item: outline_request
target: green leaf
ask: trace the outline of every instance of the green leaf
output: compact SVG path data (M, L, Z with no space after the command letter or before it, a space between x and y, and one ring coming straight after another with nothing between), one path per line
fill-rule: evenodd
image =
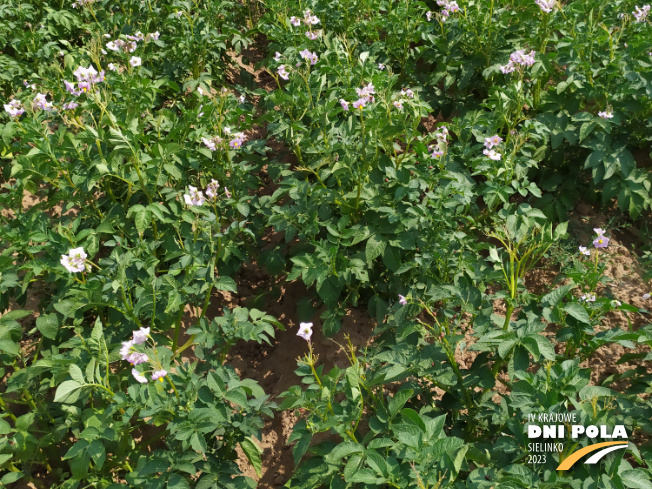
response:
M374 234L368 240L366 244L365 253L366 262L370 263L382 254L387 244L386 241Z
M364 446L350 441L345 441L336 446L325 458L325 461L330 464L339 464L342 458L347 457L355 453L364 453Z
M58 402L67 404L71 404L77 401L81 393L81 389L84 385L81 385L77 382L73 380L69 380L64 382L58 386L55 395L54 402Z
M52 313L53 314L43 315L39 316L36 320L36 326L39 332L45 337L51 339L55 339L57 335L59 328L59 322L56 314Z
M564 305L563 309L571 316L581 322L585 324L590 324L590 318L588 313L583 306L576 302L572 302Z
M541 305L545 307L547 306L551 308L556 307L559 302L565 297L568 292L577 286L574 284L568 284L559 287L555 289L541 298Z
M0 324L6 321L20 319L31 314L34 311L22 310L12 310L0 316Z
M258 477L262 477L262 462L261 457L262 451L250 436L240 442L240 445L247 458L254 468Z
M138 233L142 235L149 227L151 223L151 210L144 209L136 214L135 219L135 225Z
M620 474L621 479L623 483L627 488L638 489L652 489L652 483L649 479L649 475L642 469L638 468L637 469L627 470Z
M411 398L414 392L412 389L404 389L398 391L391 399L388 405L388 409L391 417L395 416L403 407L407 401Z
M2 476L0 480L0 484L5 485L11 484L17 481L23 477L25 475L21 472L9 472Z
M597 397L615 397L615 392L605 387L587 385L580 390L579 395L580 399L585 401L590 400Z
M86 382L82 371L80 367L74 364L71 364L69 368L69 373L73 381L77 382L79 384L84 385Z

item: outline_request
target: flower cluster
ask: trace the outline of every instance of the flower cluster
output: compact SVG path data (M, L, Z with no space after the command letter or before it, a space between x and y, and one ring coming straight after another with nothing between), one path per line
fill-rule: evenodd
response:
M310 9L304 10L304 18L300 19L295 16L290 17L290 22L294 27L300 26L302 22L309 27L305 34L309 39L314 40L319 37L319 31L315 32L313 31L311 26L318 24L321 21L314 15L313 15Z
M309 61L311 65L315 65L316 64L318 60L318 56L314 52L310 52L307 48L304 50L299 52L300 56L305 60Z
M215 151L217 150L217 146L221 144L223 140L220 136L215 136L209 139L208 139L204 137L201 138L204 145L208 147L210 151Z
M401 93L401 96L403 96L407 97L411 99L414 98L414 92L410 89L409 88L407 89L403 88L400 93Z
M352 103L353 107L357 109L363 109L366 105L374 102L375 100L374 93L375 95L375 88L371 81L369 84L360 88L356 88L356 92L359 98L359 99ZM348 103L344 99L340 99L340 103L344 109L344 110L348 110Z
M289 79L289 74L286 69L285 65L280 65L277 71L279 75L282 79L287 80Z
M141 327L139 330L133 332L131 341L123 342L120 351L121 358L135 366L151 361L149 357L146 353L139 351L134 347L144 344L150 337L150 328ZM151 375L152 380L159 380L162 382L163 377L167 376L167 371L162 368L160 364L156 361L157 364ZM149 382L142 372L133 367L132 374L137 381L141 383Z
M299 331L298 331L297 335L309 342L312 334L312 331L313 323L309 322L311 323L300 323Z
M202 191L197 190L197 188L189 185L189 194L184 194L184 199L187 205L192 206L202 206L206 200L206 198ZM214 200L218 197L217 193L220 186L218 180L212 179L210 183L207 185L206 194L210 200ZM231 198L231 194L225 186L224 191L226 198Z
M598 236L594 239L593 244L596 248L605 248L607 247L610 239L604 236L605 230L604 230L600 228L594 228L594 231Z
M47 111L52 111L54 108L52 102L48 102L46 99L46 95L39 92L33 100L33 104L36 108Z
M237 133L232 134L229 143L230 148L235 149L239 149L242 145L246 139L246 135L244 133L240 132L235 132Z
M80 65L73 73L77 81L77 88L75 88L74 84L65 80L64 79L64 84L68 92L75 96L79 96L83 93L87 93L93 91L94 84L102 82L105 80L105 74L104 70L97 72L94 67L90 66L86 68Z
M121 39L116 39L118 40L110 41L106 44L107 49L117 52L132 53L136 50L137 46L137 41L125 41Z
M85 5L95 3L100 0L76 0L76 2L72 3L72 7L75 8L81 7Z
M492 148L500 144L503 140L499 135L493 135L495 136L485 138L484 144L485 148L483 151L483 154L491 159L496 161L500 160L502 155L493 149Z
M15 117L19 116L25 112L25 109L23 109L19 100L14 99L8 104L4 104L4 108L6 112L8 112L11 117Z
M556 0L535 0L535 3L540 7L543 12L549 13L554 9L556 2Z
M202 191L198 191L196 187L189 186L189 194L184 194L184 199L186 204L190 206L202 206L206 199L204 196Z
M206 194L209 198L210 199L216 199L217 197L217 192L219 187L219 183L216 179L212 179L210 183L208 185L206 190Z
M604 119L609 119L613 118L613 111L612 113L611 109L606 109L608 110L598 112L598 116Z
M456 1L452 0L437 0L436 4L443 8L440 14L441 16L441 22L445 22L450 15L450 13L457 12L459 11L459 7Z
M529 54L526 54L524 50L518 50L510 55L510 60L507 65L501 66L501 72L504 74L510 73L516 70L517 66L532 66L535 61L535 51L531 50Z
M631 13L636 19L636 21L640 23L645 21L649 13L651 6L649 5L645 5L641 8L635 5L635 11Z
M437 144L429 146L429 150L432 150L431 157L432 159L443 156L446 148L449 132L446 126L441 126L434 135L437 140Z
M60 263L71 273L81 272L86 271L90 272L90 266L86 262L87 255L82 247L73 249L69 249L68 255L61 255Z

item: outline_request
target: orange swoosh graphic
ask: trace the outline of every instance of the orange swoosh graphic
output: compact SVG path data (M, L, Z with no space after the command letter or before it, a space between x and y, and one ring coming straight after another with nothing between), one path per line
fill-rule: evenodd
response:
M621 442L604 442L590 445L578 450L574 452L568 457L558 466L556 470L567 470L571 468L575 462L585 455L605 447L616 445L625 445L629 442Z

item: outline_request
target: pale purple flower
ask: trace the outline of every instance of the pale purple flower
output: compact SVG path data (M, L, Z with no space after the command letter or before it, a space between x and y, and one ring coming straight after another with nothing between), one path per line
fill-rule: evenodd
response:
M340 99L339 102L341 105L344 111L349 111L349 107L348 102L344 99Z
M132 351L133 343L132 341L124 341L126 342L122 342L122 346L119 353L120 353L122 360L126 360L129 355L130 355Z
M354 108L356 108L363 109L365 106L365 100L366 99L362 98L356 101L352 104Z
M440 157L444 155L444 151L438 147L435 147L435 148L431 154L431 157L432 159Z
M229 146L233 149L239 149L242 145L246 139L246 137L244 133L240 132L233 134L231 141L229 142Z
M90 267L85 262L87 255L82 247L73 249L69 249L68 255L61 255L60 263L70 272L73 273L86 271L90 271Z
M312 40L316 40L319 36L319 31L315 32L311 31L307 31L305 34L308 39Z
M483 149L483 154L491 159L496 161L500 160L502 155L494 150L492 149L493 150Z
M367 103L373 103L375 100L374 96L375 92L375 88L371 82L362 88L356 88L357 95Z
M132 56L129 61L129 64L133 67L141 66L142 62L141 58L140 57Z
M148 381L146 377L139 372L134 368L132 370L132 374L133 376L138 382L143 383L147 383Z
M109 41L106 45L107 49L111 50L112 51L118 52L123 45L124 45L124 41L118 40L114 40L116 41Z
M554 9L556 2L556 0L535 0L535 3L540 7L543 12L549 13Z
M401 91L401 95L404 96L405 96L411 99L414 97L414 93L411 89L407 88L409 89L402 89Z
M228 188L225 187L224 189L226 197L229 198L233 197L232 196L228 189Z
M394 101L393 103L394 107L400 110L401 109L403 109L403 105L401 101Z
M218 180L212 179L210 183L208 185L206 191L206 195L207 195L209 199L214 199L217 197L217 193L219 186Z
M65 104L61 107L65 110L72 110L76 109L79 105L77 102L72 101L70 102Z
M116 71L118 70L118 66L113 63L109 63L108 65L108 69L111 71Z
M641 8L635 5L635 11L631 13L636 19L636 21L640 23L645 21L649 13L650 9L650 5L645 5Z
M189 194L184 194L184 199L186 204L190 206L202 206L206 199L205 199L203 192L199 191L194 186L189 186Z
M591 254L590 250L583 246L579 246L579 250L581 254L588 256L592 255Z
M287 80L289 79L289 73L286 71L285 66L286 65L280 65L277 71L279 75L282 79Z
M503 140L500 136L496 135L495 135L491 137L485 138L484 145L487 149L491 149L495 146L499 145Z
M309 322L311 323L300 323L299 331L298 331L297 335L309 342L312 334L312 331L313 323Z
M132 341L132 345L137 345L145 343L150 334L150 328L148 327L142 327L138 330L133 332Z
M66 80L64 80L64 84L66 88L66 92L67 91L73 95L76 96L80 95L82 93L81 90L76 90L73 84L74 83L69 82Z
M313 15L310 9L308 9L304 11L304 18L303 20L305 24L310 25L315 25L319 23L320 21L317 17Z
M178 17L176 18L180 18L183 14L183 11L178 11L174 14Z
M507 74L515 71L516 68L514 64L510 61L507 65L504 65L500 67L500 69L503 74Z
M125 358L123 359L134 365L138 365L149 361L149 357L144 353L137 352L133 351Z
M594 232L599 235L605 235L603 234L607 231L601 228L593 228Z
M595 302L596 298L595 294L585 294L587 295L582 295L580 299L581 302Z
M318 61L318 57L315 52L311 52L307 49L304 50L299 52L300 56L304 59L309 61L311 65L315 65Z
M406 297L400 294L398 295L399 299L399 304L403 305L407 305L408 302L407 301Z
M152 39L157 40L159 39L160 35L159 31L156 31L156 32L148 34L148 37Z
M594 247L599 248L605 248L607 247L609 242L609 238L608 238L603 235L599 235L593 242Z
M275 52L274 60L277 61L279 61L280 60L282 56L280 52Z
M439 143L447 143L447 139L449 134L449 132L446 126L441 126L434 135Z
M160 379L162 383L164 377L167 375L167 371L162 369L155 371L152 375L152 380L154 380L155 381Z
M6 112L8 112L11 117L15 117L19 116L25 112L25 111L21 106L21 102L15 99L11 101L10 100L9 104L4 104L4 108Z
M382 63L378 63L378 68L381 72L382 71L385 69L385 65Z
M78 83L78 91L80 94L90 92L92 87L91 83L84 81Z
M612 111L608 109L605 111L600 111L598 112L598 116L604 119L610 119L614 117Z
M294 26L298 26L301 24L301 20L298 18L294 16L293 15L290 19L290 23Z
M34 99L33 100L33 104L36 108L47 111L51 111L53 110L53 106L52 102L48 102L46 99L46 94L38 93Z
M246 100L245 95L241 95L238 100L239 100L239 103L244 104Z
M222 138L218 136L214 136L213 138L208 139L203 137L201 138L203 143L212 151L216 151L217 149L217 145L221 144L222 142Z
M433 12L429 11L428 10L425 14L427 19L427 21L431 21L433 14Z
M140 41L144 39L144 36L141 31L139 31L134 35L126 35L127 39L129 39L133 41Z

